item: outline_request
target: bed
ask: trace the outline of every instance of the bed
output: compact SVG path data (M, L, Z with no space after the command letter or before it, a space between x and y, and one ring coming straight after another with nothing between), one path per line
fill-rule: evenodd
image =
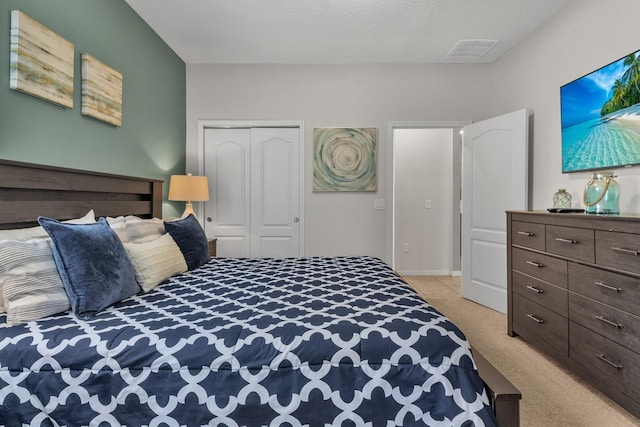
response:
M0 425L221 425L225 426L300 425L316 426L333 425L460 425L468 426L517 425L519 393L478 353L473 351L459 329L419 297L396 273L380 260L369 257L314 257L295 259L256 259L210 258L203 265L168 279L149 292L140 292L105 308L97 316L82 320L69 311L0 330ZM146 218L160 217L162 183L158 181L4 161L0 163L0 230L33 225L40 214L60 219L74 218L93 208L96 216L131 214ZM477 374L480 366L487 374L484 378Z

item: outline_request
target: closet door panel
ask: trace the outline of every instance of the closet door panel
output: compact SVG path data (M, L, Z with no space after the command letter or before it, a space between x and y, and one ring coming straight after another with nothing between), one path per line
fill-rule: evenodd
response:
M299 128L253 128L251 140L252 170L251 186L252 198L251 220L252 238L252 256L275 257L292 257L300 255L300 194L301 190L299 156L300 143Z
M213 128L205 130L204 153L204 174L209 177L210 199L205 205L205 219L204 223L206 236L217 238L217 255L224 257L243 257L250 256L251 245L250 240L251 233L250 214L251 208L250 173L251 169L250 160L250 129L222 129Z

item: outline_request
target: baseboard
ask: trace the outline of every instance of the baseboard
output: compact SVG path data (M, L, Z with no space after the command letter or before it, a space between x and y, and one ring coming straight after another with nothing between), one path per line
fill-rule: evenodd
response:
M462 272L460 271L451 271L450 274L450 276L455 277L460 277L462 276Z
M450 276L451 272L448 270L397 270L397 273L401 275L414 276Z

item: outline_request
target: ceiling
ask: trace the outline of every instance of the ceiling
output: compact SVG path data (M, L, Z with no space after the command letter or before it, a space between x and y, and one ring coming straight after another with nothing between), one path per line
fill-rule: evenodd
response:
M492 63L557 12L569 0L125 0L186 63L275 64L443 63ZM446 56L460 40L492 40L498 42L480 57L467 56L468 49L461 51L462 56L450 57Z

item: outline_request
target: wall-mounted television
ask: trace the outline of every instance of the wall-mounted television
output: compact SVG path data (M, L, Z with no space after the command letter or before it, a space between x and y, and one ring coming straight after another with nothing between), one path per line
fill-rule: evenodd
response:
M573 81L562 86L560 90L561 109L562 173L591 170L615 168L640 164L640 49Z

